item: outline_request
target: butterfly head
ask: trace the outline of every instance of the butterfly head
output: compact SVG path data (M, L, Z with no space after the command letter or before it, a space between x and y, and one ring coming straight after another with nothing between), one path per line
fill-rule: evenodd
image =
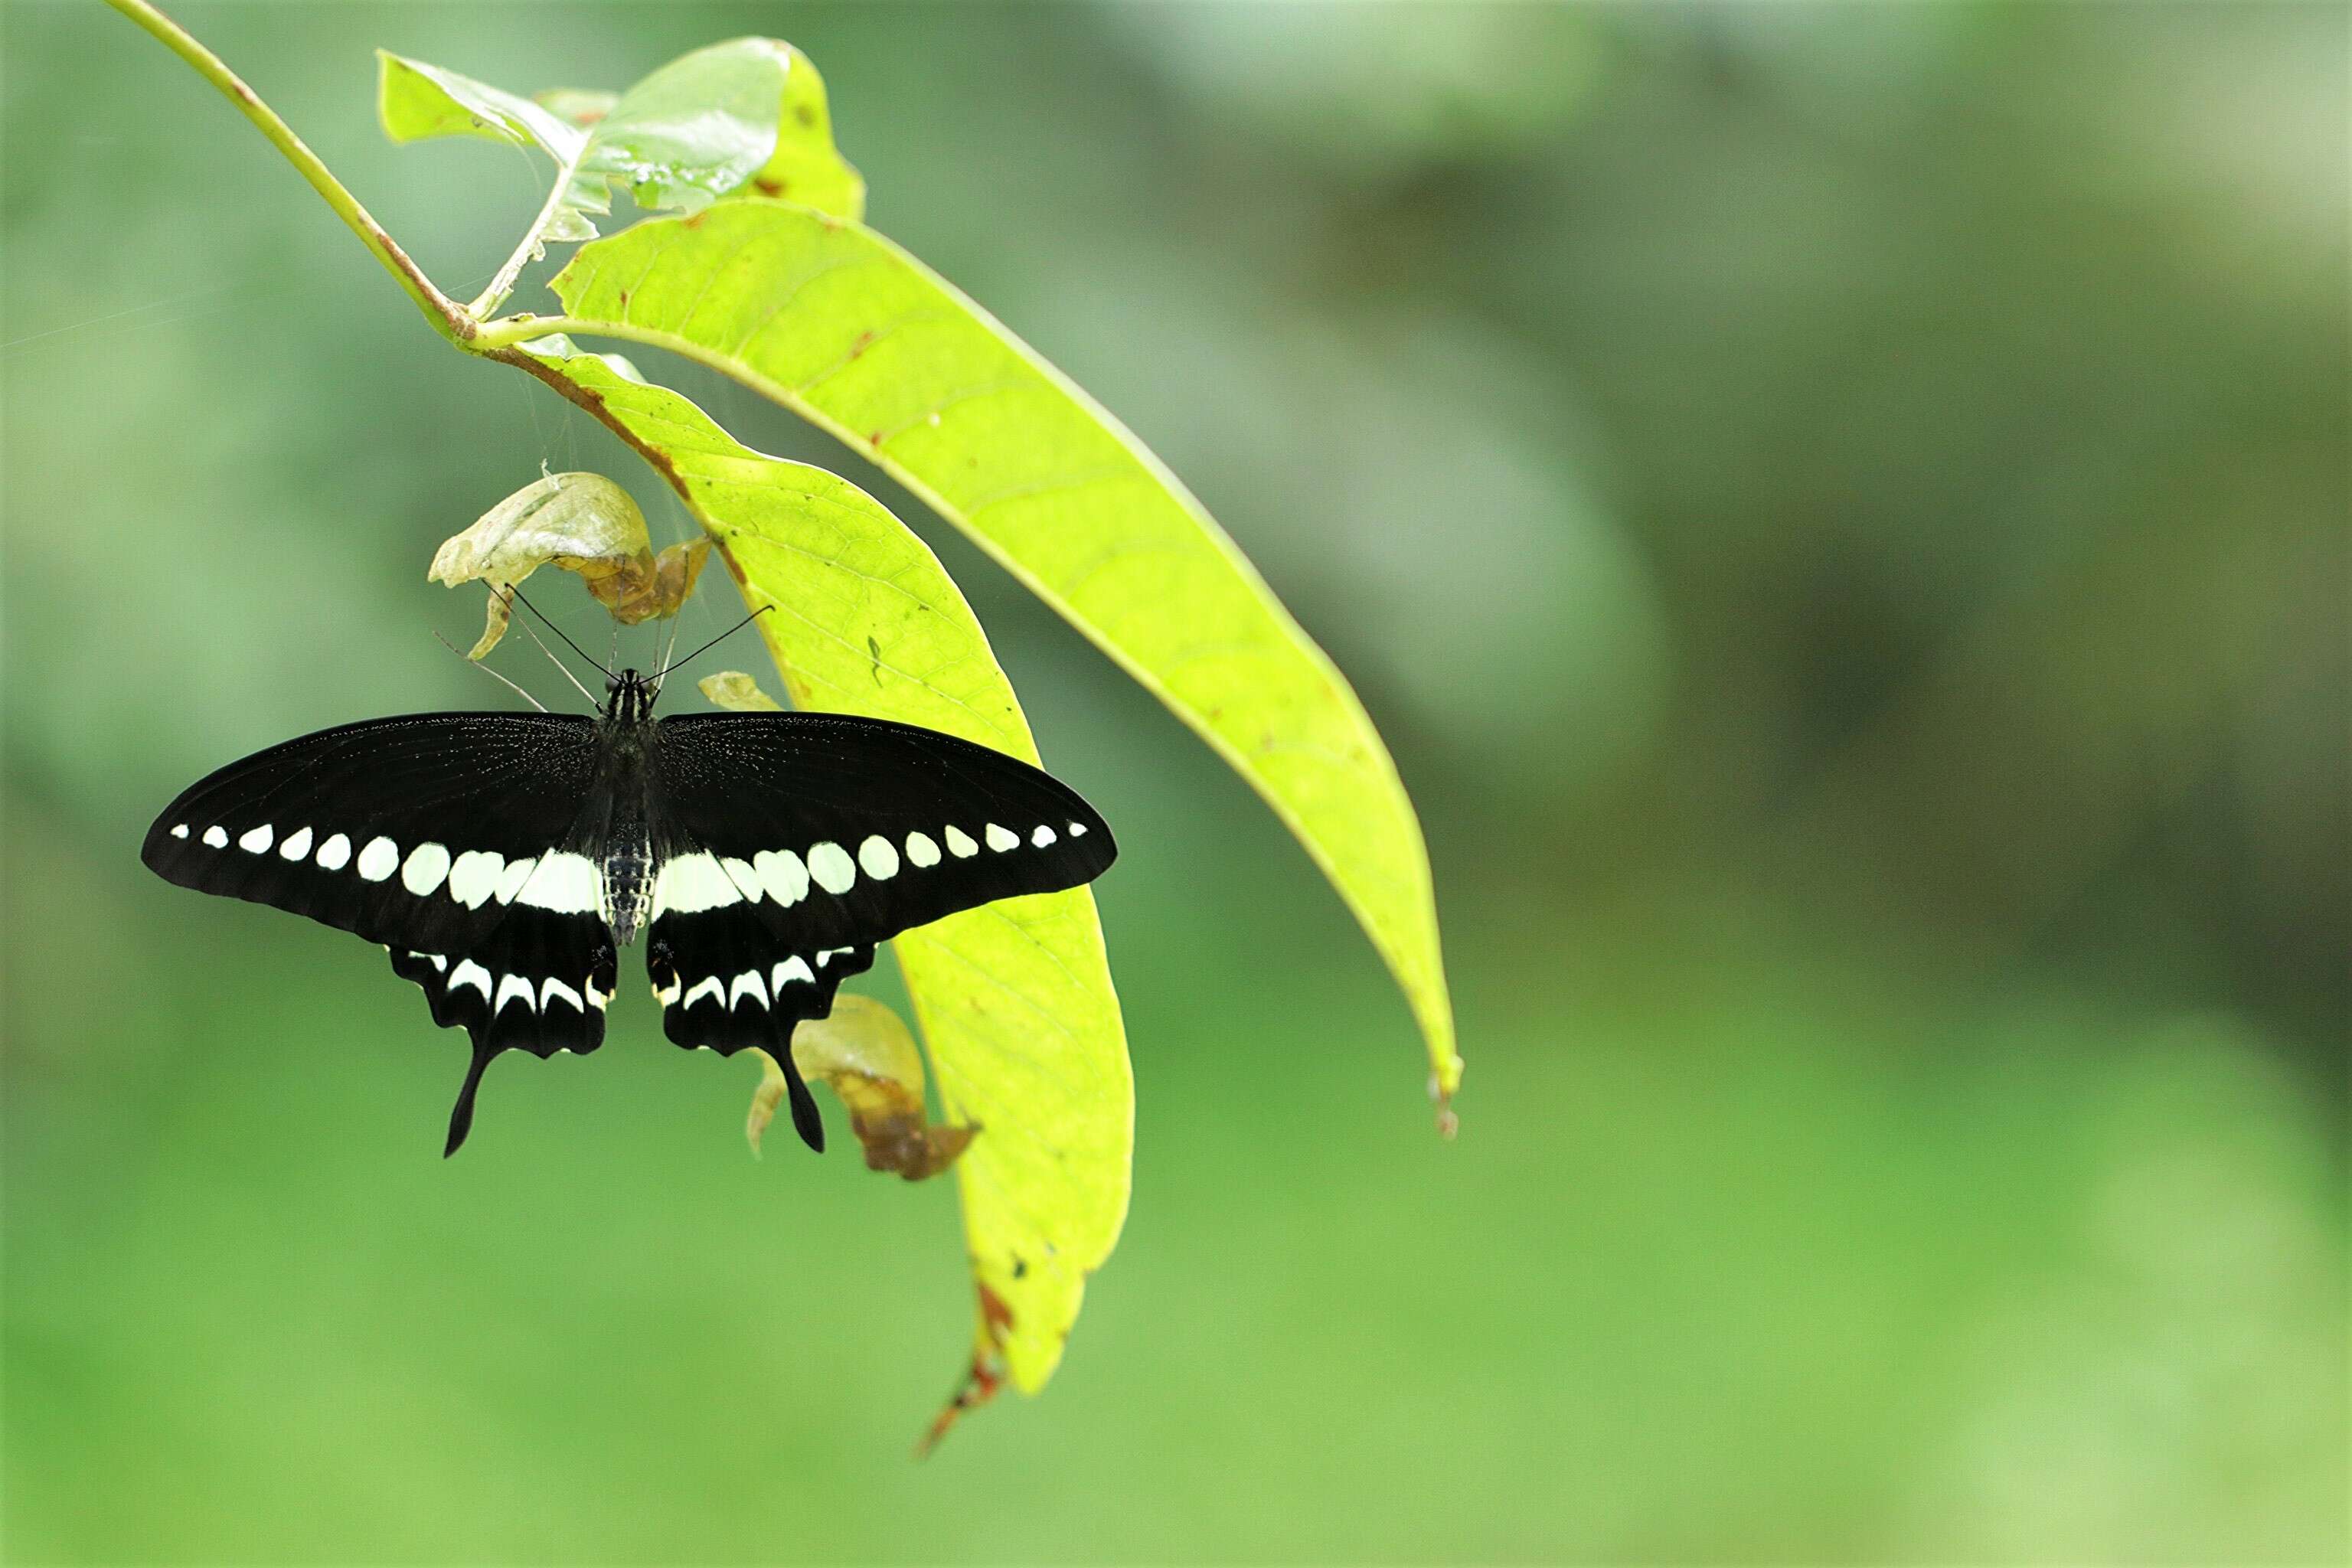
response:
M607 720L623 722L641 722L650 720L658 688L655 681L633 668L625 668L608 678L604 716Z

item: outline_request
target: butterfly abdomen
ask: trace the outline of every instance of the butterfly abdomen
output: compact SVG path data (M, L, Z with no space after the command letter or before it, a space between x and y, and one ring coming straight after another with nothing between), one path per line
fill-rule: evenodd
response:
M646 754L653 727L640 718L607 718L599 727L599 740L603 754L597 793L583 814L583 849L601 863L604 915L619 947L631 943L647 921L656 868L650 832Z
M649 843L641 828L635 835L616 837L606 844L604 863L604 916L619 946L630 943L645 922L652 894L653 867Z

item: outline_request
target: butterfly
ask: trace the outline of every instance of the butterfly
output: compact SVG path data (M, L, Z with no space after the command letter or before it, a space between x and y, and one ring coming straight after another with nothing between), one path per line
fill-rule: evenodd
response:
M1117 854L1108 824L1073 790L1040 769L983 746L914 725L815 711L653 715L660 680L625 668L609 677L601 713L449 712L378 719L302 736L228 764L184 792L156 819L142 845L142 862L173 884L293 911L383 945L396 974L424 988L436 1025L466 1028L473 1053L449 1122L445 1155L466 1140L485 1068L503 1051L591 1053L602 1043L621 946L646 938L646 970L671 1042L728 1054L758 1047L785 1073L795 1130L821 1152L824 1123L789 1049L795 1024L828 1015L840 983L871 966L876 944L903 931L1003 898L1066 889L1101 876Z

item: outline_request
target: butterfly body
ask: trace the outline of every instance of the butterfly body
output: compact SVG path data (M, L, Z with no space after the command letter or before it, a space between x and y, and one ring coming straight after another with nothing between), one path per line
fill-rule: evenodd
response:
M645 937L647 974L673 1043L730 1054L757 1046L787 1073L796 1128L821 1149L822 1121L791 1059L796 1023L826 1015L841 981L871 966L875 944L899 931L999 898L1062 889L1097 877L1116 855L1108 826L1076 793L1036 768L982 746L917 727L823 712L653 716L657 685L628 670L613 679L602 714L443 713L368 721L308 735L232 763L184 792L155 820L142 852L146 865L180 886L287 909L384 945L396 973L424 988L436 1025L466 1028L475 1050L448 1131L451 1152L466 1137L482 1071L502 1051L587 1053L601 1045L621 947Z

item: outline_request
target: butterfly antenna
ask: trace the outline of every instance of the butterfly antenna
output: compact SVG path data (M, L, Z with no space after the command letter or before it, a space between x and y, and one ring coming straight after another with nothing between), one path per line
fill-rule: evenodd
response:
M470 658L436 630L433 635L445 647L474 667L493 677L520 696L534 708L544 713L547 710L532 694L499 671Z
M654 678L657 691L661 675L667 673L672 663L672 658L682 627L682 613L672 617L672 626L659 669L659 673Z
M509 584L504 590L509 600L520 602L543 623L576 654L610 679L614 678L612 670L593 658L558 626L521 595L518 585Z
M602 706L597 700L560 658L555 656L527 620L520 623L534 643L591 706L600 710Z
M690 652L683 658L667 661L654 679L657 680L678 666L689 661L746 626L760 615L775 607L772 605L765 605L753 611L728 630Z

